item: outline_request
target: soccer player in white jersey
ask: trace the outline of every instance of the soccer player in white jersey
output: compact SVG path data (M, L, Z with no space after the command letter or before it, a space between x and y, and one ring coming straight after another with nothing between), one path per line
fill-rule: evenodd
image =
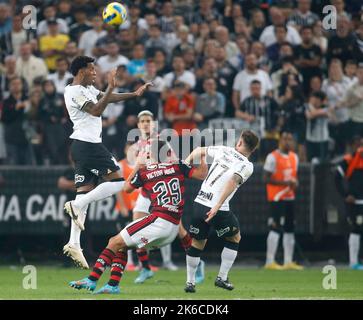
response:
M101 92L93 86L96 78L96 72L93 58L85 56L78 56L71 63L70 70L74 78L72 83L65 87L64 97L67 110L73 125L73 132L70 137L73 141L71 147L71 155L75 165L75 183L77 194L75 200L66 202L64 207L65 211L72 219L70 239L63 249L64 253L72 258L76 264L83 268L89 267L80 247L80 235L84 227L84 223L88 206L91 202L100 200L113 195L122 189L124 182L119 166L115 159L102 143L102 120L101 115L109 103L117 102L139 96L152 84L147 83L134 92L128 93L113 93L116 83L114 70L108 74L108 85L105 92ZM96 186L98 178L102 178L105 182Z
M229 206L229 202L239 187L250 177L253 172L253 165L248 159L257 147L260 140L253 131L245 130L241 135L235 147L218 146L204 147L197 148L187 157L186 162L192 164L202 156L207 155L214 159L209 169L207 177L203 182L200 190L194 202L194 215L192 219L189 231L193 239L191 248L188 250L186 258L187 268L187 282L184 291L191 293L195 292L195 275L197 267L199 263L201 254L206 244L210 228L214 228L218 237L224 239L224 247L221 256L221 263L219 273L215 281L215 286L230 290L234 289L233 285L229 282L228 274L237 256L239 244L241 238L240 233L239 223L236 217L231 211Z

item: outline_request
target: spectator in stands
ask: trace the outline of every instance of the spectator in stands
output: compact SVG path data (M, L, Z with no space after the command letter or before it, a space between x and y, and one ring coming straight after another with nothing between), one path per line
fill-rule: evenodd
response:
M311 0L298 0L297 3L297 7L293 14L289 17L289 24L293 26L299 30L303 27L308 26L312 27L318 20L319 22L319 16L311 11Z
M74 15L76 22L70 26L69 30L69 34L71 41L79 42L81 34L91 29L92 27L88 21L87 17L87 13L85 12L83 8L78 8L78 9L74 11Z
M346 143L349 139L349 110L346 108L337 108L343 100L344 96L350 85L350 81L344 76L343 69L341 61L337 59L333 59L329 65L328 78L323 80L322 90L327 96L327 103L329 108L332 109L332 118L329 127L330 136L335 140L335 153L342 155L345 151Z
M73 15L73 9L72 5L71 0L60 0L58 4L57 13L57 18L61 18L62 19L66 22L67 26L71 26L75 21L75 19Z
M67 163L67 137L63 125L65 124L66 120L64 101L63 95L56 92L56 88L54 84L51 80L45 80L42 85L43 89L43 96L39 105L39 118L42 124L45 147L51 164L63 164Z
M143 78L144 82L153 82L153 86L148 89L150 90L148 91L157 93L158 97L160 98L165 88L165 82L163 78L157 75L157 69L154 60L150 59L147 61L146 68L146 72L144 77Z
M284 94L281 98L281 106L279 111L279 115L281 118L282 132L286 131L292 133L297 144L298 149L297 149L300 161L305 163L306 159L306 150L305 146L306 128L305 114L304 97L300 87L296 85L294 86L287 86L285 90Z
M119 54L119 46L117 42L112 40L107 44L106 50L108 55L101 56L97 61L97 65L100 67L100 71L104 74L115 68L116 68L120 65L128 65L129 63L129 59Z
M279 56L281 45L286 42L287 42L286 38L287 34L287 27L284 25L276 25L278 26L274 26L274 33L276 38L276 42L267 47L266 51L269 59L273 61L277 60L280 58Z
M318 76L315 76L311 78L310 83L309 94L313 93L314 92L321 91L322 87L322 77Z
M64 56L67 60L69 64L79 55L80 55L80 51L77 46L76 42L72 41L69 41L66 45L64 51Z
M145 48L147 53L147 57L151 57L154 55L154 51L157 49L161 49L166 48L167 44L167 42L161 31L160 27L157 23L153 25L149 26L148 33L148 38L145 43Z
M92 17L91 21L92 25L92 29L86 31L81 34L78 47L81 50L80 53L87 56L96 57L94 50L93 50L97 41L98 40L103 37L106 36L107 32L103 29L103 21L101 16L100 15L96 15Z
M73 78L72 74L68 71L69 67L69 64L66 58L62 57L61 57L57 59L56 64L56 72L52 73L47 76L47 79L52 81L54 84L56 88L56 92L59 94L64 94L64 91L65 87L69 81L69 80Z
M154 54L153 59L156 65L157 71L157 75L164 77L165 75L171 71L171 69L167 62L167 59L165 51L160 49L161 50L156 50Z
M16 77L17 77L16 68L16 64L17 58L13 55L8 55L4 60L4 69L2 73L1 75L0 73L0 98L1 100L6 98L10 95L9 88L10 80ZM22 77L24 95L25 93L26 95L28 87L25 80Z
M321 76L322 72L320 68L321 67L322 55L320 47L313 43L313 32L311 27L306 26L301 28L302 44L297 46L295 49L295 63L303 77L303 82L304 90L305 94L308 94L310 79L315 76Z
M307 159L311 161L315 158L319 161L326 161L328 157L328 153L329 133L328 124L330 115L330 111L326 105L326 95L323 91L312 92L306 106L305 115L307 120L306 133Z
M327 51L328 45L328 40L327 38L323 33L324 28L323 30L322 22L319 20L318 20L313 27L313 35L314 33L313 39L313 43L318 46L319 46L323 55L325 55Z
M227 57L227 60L239 54L239 50L235 42L231 41L230 38L228 29L224 26L218 26L215 31L215 35L216 39L220 45L221 46L225 48Z
M164 107L164 115L165 119L169 122L172 129L174 129L179 136L183 135L182 129L191 130L196 128L196 124L193 119L193 115L195 107L195 101L192 95L188 93L188 86L183 82L179 80L173 83L173 93L169 95L165 102Z
M1 119L4 125L5 139L7 153L8 157L6 163L10 165L18 165L33 164L32 155L25 127L26 115L29 103L27 97L24 95L21 78L15 77L11 79L9 86L10 92L9 97L3 101L2 115Z
M196 81L195 77L193 73L187 70L185 70L185 63L182 57L178 56L175 56L172 63L173 71L166 74L164 77L165 84L167 88L169 88L173 87L176 81L180 81L187 85L188 90L189 89L193 89L195 87Z
M235 110L238 110L241 102L245 99L251 95L250 89L250 85L253 80L258 80L261 84L261 93L263 96L271 94L272 88L272 83L270 77L266 72L262 70L257 68L257 60L255 54L250 54L246 56L246 64L245 69L239 72L236 76L234 80L233 87L233 94L232 99Z
M199 7L196 9L194 14L192 18L192 22L198 24L205 22L209 23L213 21L213 20L217 20L219 21L221 20L221 16L217 10L213 7L213 2L215 1L209 0L200 0L199 3Z
M143 44L139 43L134 46L132 53L132 57L127 66L128 73L132 76L136 78L141 78L146 75L144 74L146 73L145 69L146 61L145 52L145 48Z
M11 32L12 28L12 21L11 14L11 10L8 4L4 3L0 3L0 36L2 36Z
M58 23L56 19L47 20L48 29L49 33L40 37L39 42L39 47L49 71L54 72L56 68L56 61L64 52L67 43L70 40L68 35L59 33L59 28Z
M267 26L262 33L259 40L267 47L276 42L276 38L274 32L274 27L280 25L286 24L286 19L280 9L274 6L269 9L270 18L271 16L272 25ZM287 25L287 41L293 45L297 45L301 43L301 38L298 32L294 27Z
M345 65L346 61L354 58L354 53L355 39L351 31L350 26L350 22L348 18L344 16L339 16L337 20L337 27L336 34L331 37L328 42L327 57L328 64L334 57L342 61L343 65Z
M224 95L216 90L217 88L216 82L214 78L206 78L203 82L204 93L197 96L196 103L196 107L195 112L193 116L194 121L197 123L199 131L208 127L208 121L214 119L223 117L225 113L225 105L226 101Z
M356 74L357 73L358 65L356 61L354 60L348 60L345 65L344 70L345 77L346 77L349 82L349 87L358 81Z
M30 43L23 43L20 47L20 56L16 62L16 71L17 75L25 79L29 90L31 90L33 86L33 82L35 78L42 77L46 77L48 73L48 70L44 60L33 55Z
M278 123L278 115L279 107L276 101L272 98L262 93L262 83L258 80L253 80L250 84L250 95L243 100L235 114L236 117L246 121L253 130L261 137L260 154L262 160L272 150L276 148L277 144L279 128Z
M358 28L355 33L355 44L353 50L353 57L359 62L363 62L363 21L362 19Z
M183 51L192 47L193 43L194 42L190 41L189 32L190 31L188 27L185 25L183 25L179 27L177 34L177 45L174 47L172 52L172 56L181 55Z
M262 10L258 9L254 9L252 12L251 17L251 21L250 25L252 30L250 35L252 40L257 42L260 38L262 33L266 26L266 21L265 16Z
M10 32L3 34L0 38L0 58L4 59L3 58L7 55L15 55L17 58L20 54L20 50L21 44L30 40L34 38L34 34L33 30L25 30L22 25L23 21L22 15L15 15L12 19L12 29Z
M49 34L49 26L48 21L52 21L55 19L59 26L59 32L63 34L68 34L69 30L69 28L66 21L60 18L56 18L57 11L56 10L55 6L51 5L44 7L43 13L44 19L45 20L40 21L37 27L37 35L39 39L41 36Z
M238 49L238 54L229 59L228 60L228 61L235 69L239 71L243 69L245 61L245 57L249 52L250 47L246 37L242 36L240 36L236 38L236 42ZM257 50L256 51L252 51L252 46L251 49L251 53L255 53L258 60L262 57L258 56L256 52ZM225 53L224 56L227 61L227 57ZM258 42L254 42L253 44L257 43ZM225 48L222 49L225 51Z
M256 41L251 44L250 53L252 53L256 55L258 68L264 70L264 71L269 72L270 68L270 60L269 60L267 55L265 46L261 42L257 41ZM280 55L281 49L280 47L278 54L279 57ZM248 42L246 42L247 46L248 49ZM282 45L283 45L287 42L283 42ZM245 56L248 52L248 51L244 54Z
M340 107L348 107L350 114L350 136L363 136L363 63L360 63L357 71L357 75L358 81L350 87L347 91L343 101L340 105Z

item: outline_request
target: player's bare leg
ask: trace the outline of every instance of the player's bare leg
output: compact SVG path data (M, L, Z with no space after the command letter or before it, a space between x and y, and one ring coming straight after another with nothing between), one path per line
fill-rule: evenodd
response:
M241 239L240 232L235 235L230 237L226 237L224 247L221 254L221 263L219 273L215 281L215 286L228 290L233 290L234 286L230 283L228 278L228 274L237 256L240 239Z
M193 238L192 243L192 244L188 251L186 256L187 272L187 281L186 286L184 290L188 293L195 293L196 273L197 269L200 262L200 256L207 242L207 239L200 240L194 239Z
M89 268L88 264L83 254L80 244L80 240L81 232L84 228L84 226L82 230L86 216L88 205L83 207L80 214L77 217L69 213L73 211L71 210L69 211L65 210L70 215L71 219L71 226L70 237L69 241L63 248L63 253L72 259L78 267L85 269ZM86 185L78 188L77 193L76 200L81 198L94 188L94 185Z

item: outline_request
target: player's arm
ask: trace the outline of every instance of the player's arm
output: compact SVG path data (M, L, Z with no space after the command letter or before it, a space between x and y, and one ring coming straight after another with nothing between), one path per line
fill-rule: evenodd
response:
M100 117L107 106L113 90L116 86L115 79L116 70L112 70L108 75L108 86L106 90L102 96L98 101L96 104L91 101L86 102L86 103L82 108L82 110L94 116Z
M201 158L201 162L199 166L198 167L194 167L190 177L194 179L200 180L204 180L207 177L208 173L208 166L205 160L205 155L202 155Z
M109 99L110 104L111 103L114 103L126 100L137 97L142 96L147 89L151 86L153 86L153 83L151 82L147 82L135 91L130 93L112 93Z
M140 157L139 157L136 162L136 164L133 170L126 181L123 188L123 191L130 193L134 191L136 189L143 186L143 182L140 177L139 172L140 169L143 165L144 167L144 159L140 159Z
M205 157L207 152L207 147L197 147L197 148L193 150L191 154L185 159L185 162L188 164L198 163L200 159L200 163L202 159L202 157ZM197 160L198 160L198 161L194 161Z
M224 187L221 195L216 205L212 208L210 210L207 214L208 218L204 221L208 222L216 215L218 211L225 201L235 190L237 188L243 183L243 178L238 174L234 173L231 179L228 180Z

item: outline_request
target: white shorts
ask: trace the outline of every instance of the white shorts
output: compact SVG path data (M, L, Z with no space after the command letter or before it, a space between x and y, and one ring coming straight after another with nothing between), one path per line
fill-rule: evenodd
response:
M140 212L148 214L151 212L149 210L151 202L149 198L145 197L140 193L136 201L135 207L133 208L133 212Z
M156 249L166 245L173 242L178 234L179 226L172 223L164 219L151 214L145 217L136 220L131 223L123 229L120 233L125 242L128 247L133 248L144 248Z

